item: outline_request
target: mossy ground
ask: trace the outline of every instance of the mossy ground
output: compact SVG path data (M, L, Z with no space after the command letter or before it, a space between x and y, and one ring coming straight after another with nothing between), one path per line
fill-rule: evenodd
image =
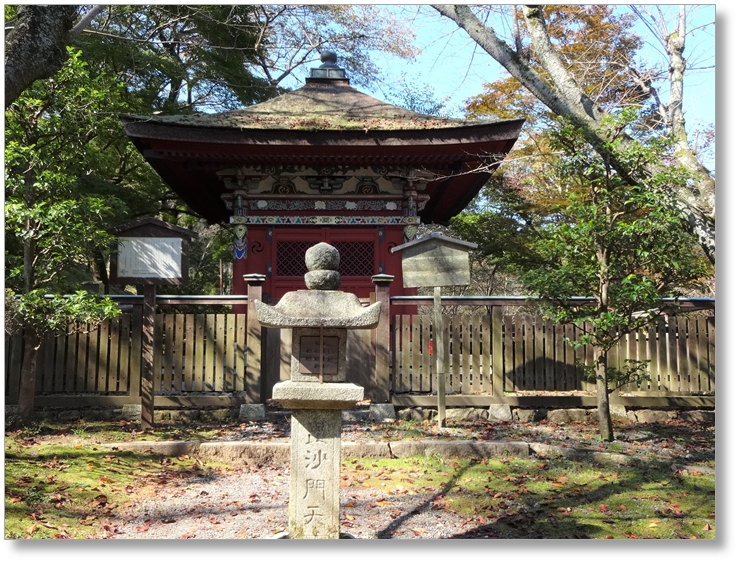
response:
M635 463L626 467L561 460L489 459L441 459L437 457L414 457L398 459L357 459L344 462L342 472L345 486L378 488L387 495L432 495L431 504L439 509L454 511L478 525L459 538L486 538L701 539L715 539L715 480L712 474L677 472L664 462Z
M715 476L706 460L709 470L675 468L668 458L634 455L630 464L622 466L557 459L443 459L435 456L392 459L355 459L342 462L342 487L375 488L383 494L430 499L434 509L453 511L475 524L458 538L604 538L715 539ZM23 428L9 429L5 435L5 538L104 538L110 536L111 520L119 507L133 506L175 478L186 481L230 469L226 466L192 456L171 457L111 450L102 444L131 440L197 440L232 439L235 425L162 425L142 433L134 423L84 422L67 425L42 422ZM399 421L372 428L381 440L424 439L433 434L430 425ZM608 450L630 453L630 444L603 444ZM712 426L694 439L712 444ZM659 445L665 439L657 429L649 428ZM677 434L672 426L664 429L675 439L689 436Z

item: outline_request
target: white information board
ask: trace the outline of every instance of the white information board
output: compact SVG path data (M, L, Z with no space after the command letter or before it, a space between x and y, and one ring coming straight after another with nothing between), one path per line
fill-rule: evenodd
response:
M136 278L166 278L173 279L182 277L181 261L182 249L182 238L136 237L120 237L118 243L118 267L117 272L119 277Z

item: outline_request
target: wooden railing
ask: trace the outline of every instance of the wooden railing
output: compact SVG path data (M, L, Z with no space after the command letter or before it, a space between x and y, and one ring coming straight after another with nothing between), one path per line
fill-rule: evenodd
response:
M494 395L524 391L594 391L594 383L586 378L580 364L594 365L593 346L572 347L566 342L577 337L584 326L556 324L534 315L503 315L500 307L495 307L492 315L444 315L445 341L449 344L446 367L448 393ZM631 393L713 394L715 382L715 318L703 316L681 317L672 316L646 331L624 335L608 355L608 366L621 369L627 368L627 359L647 360L650 378L639 385L629 384L619 391ZM394 320L394 348L392 368L393 393L433 393L437 391L434 360L432 350L435 344L432 315L395 315Z
M194 393L226 393L245 390L245 373L246 355L245 344L246 314L156 314L154 329L154 393L160 395ZM86 394L138 396L140 387L142 338L140 309L103 323L92 331L46 338L43 343L37 365L37 394ZM11 397L16 392L20 374L22 345L20 335L6 340L6 387Z
M261 357L261 349L247 355L248 345L246 315L219 313L157 313L154 319L153 387L157 405L204 405L215 406L258 401L259 377L248 365L249 360ZM141 396L142 358L142 296L117 296L117 300L125 311L118 318L106 321L94 329L66 335L48 336L44 339L37 362L36 387L38 406L71 406L120 405L139 401ZM22 335L5 336L5 377L6 401L13 402L17 398L23 356ZM198 296L194 298L175 296L158 296L157 305L243 305L248 303L246 296ZM235 398L234 391L258 396ZM257 334L256 339L258 343L262 334Z
M444 326L449 344L447 390L454 394L449 404L487 404L511 393L564 391L587 392L593 389L592 383L585 380L576 362L593 363L592 352L587 346L574 350L564 340L575 337L576 326L555 325L533 315L511 315L503 308L530 303L528 298L496 297L442 298L443 305L484 306L487 314L452 314L445 317ZM153 385L156 406L232 406L247 402L262 402L271 396L272 385L289 374L289 347L279 329L263 329L249 314L165 312L155 315ZM87 333L45 338L37 365L37 406L83 407L135 403L141 399L142 316L141 297L129 296L120 300L126 311L118 319L107 322ZM376 334L350 335L349 363L352 367L352 381L365 387L365 396L376 402L392 401L397 405L418 404L417 396L430 397L436 390L435 370L431 352L434 328L429 315L382 315ZM715 323L710 313L699 316L673 316L649 331L625 336L608 358L612 366L622 365L627 358L649 359L650 380L621 389L633 396L713 396L715 389ZM5 404L12 404L17 400L23 353L22 336L5 337ZM158 305L248 305L246 296L198 297L157 296ZM389 311L389 305L431 305L432 297L389 297L389 280L378 276L376 298ZM712 298L681 301L682 310L713 309ZM261 287L250 287L253 299L261 298Z

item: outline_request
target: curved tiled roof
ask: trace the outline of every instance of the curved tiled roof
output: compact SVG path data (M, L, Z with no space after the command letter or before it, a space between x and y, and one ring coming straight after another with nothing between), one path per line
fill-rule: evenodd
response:
M130 119L155 123L213 128L246 129L320 130L424 130L486 124L492 122L481 120L466 120L425 115L380 101L351 87L348 80L308 79L303 87L265 102L237 110L216 114L199 113L167 116L125 116Z
M425 193L431 196L420 216L422 221L444 224L468 204L517 140L524 120L491 121L447 118L425 115L383 102L352 88L347 79L311 77L303 87L263 103L226 113L146 116L122 115L125 132L149 163L183 200L211 222L229 220L229 212L220 197L227 190L217 172L223 169L251 165L328 166L401 166L425 169L439 179L429 182Z

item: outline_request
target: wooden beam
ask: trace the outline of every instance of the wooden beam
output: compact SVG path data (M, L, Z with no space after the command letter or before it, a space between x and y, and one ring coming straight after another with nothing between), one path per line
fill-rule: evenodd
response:
M101 396L89 395L85 396L71 395L36 396L35 403L36 407L75 408L91 407L110 408L118 408L128 404L136 404L140 402L139 398L135 399L129 396ZM242 395L183 395L162 396L158 395L154 397L154 408L170 408L181 407L185 408L206 407L236 407L246 402ZM6 404L14 404L18 402L8 401L6 396Z

